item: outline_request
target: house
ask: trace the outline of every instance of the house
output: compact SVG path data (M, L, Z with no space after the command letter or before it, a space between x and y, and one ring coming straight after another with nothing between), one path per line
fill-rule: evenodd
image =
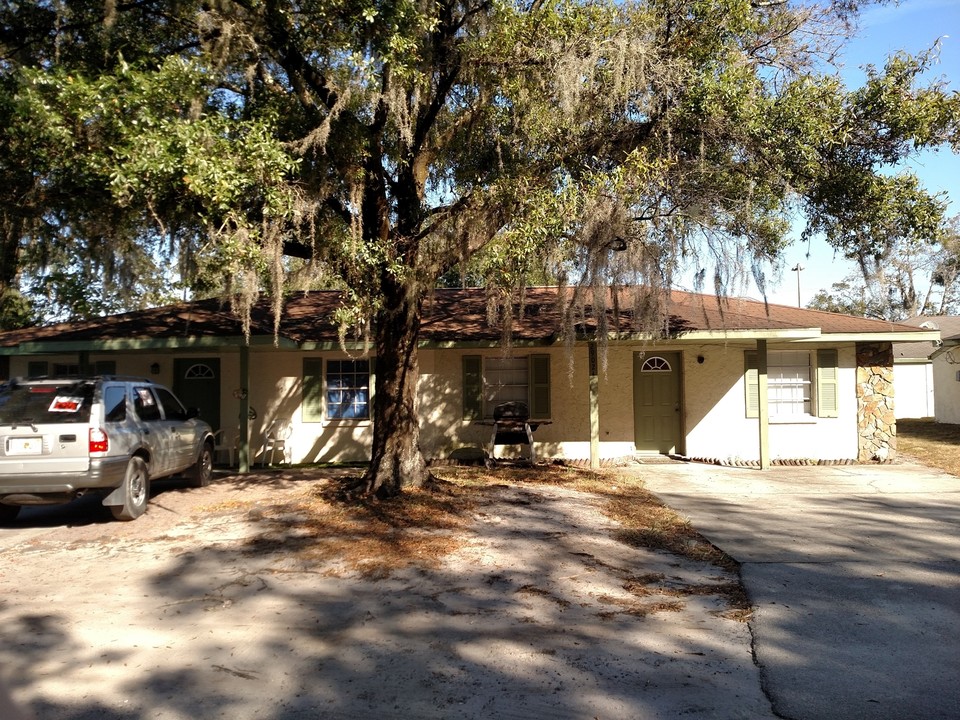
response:
M503 348L501 328L489 325L483 289L437 290L425 301L420 346L421 445L428 458L444 458L465 448L490 448L493 408L506 401L524 401L538 425L534 437L538 456L599 463L640 454L668 454L728 463L838 462L889 458L896 448L891 344L939 340L936 330L811 310L674 291L665 300L663 339L636 331L627 310L609 319L616 332L599 344L594 325L582 322L573 341L561 338L558 288L530 288L513 327L512 343ZM296 293L287 297L276 333L268 299L254 306L247 338L240 321L216 300L203 300L87 321L0 333L0 371L10 377L88 371L149 375L171 386L187 405L197 406L212 425L250 441L241 444L240 466L258 460L267 428L281 417L291 425L285 447L293 462L368 460L372 430L370 416L376 364L359 340L341 343L332 315L341 298L337 292ZM524 451L524 447L495 447L497 455Z
M897 390L895 413L897 419L922 418L934 417L936 403L935 399L933 363L929 356L939 347L937 342L901 342L893 344L895 385ZM928 317L904 319L903 323L915 327L937 330L939 326Z
M940 331L942 341L933 343L894 343L895 362L894 369L897 386L897 418L934 417L937 422L956 424L960 423L960 347L960 316L943 316L927 317L922 316L905 320L903 324Z

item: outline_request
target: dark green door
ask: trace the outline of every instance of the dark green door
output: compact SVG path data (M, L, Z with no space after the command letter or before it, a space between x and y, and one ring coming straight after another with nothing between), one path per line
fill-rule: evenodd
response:
M639 353L634 354L634 397L635 443L638 452L669 454L679 452L681 438L680 373L680 354L675 352L650 355Z
M220 358L180 358L174 360L174 392L185 406L198 408L202 419L211 425L215 432L220 426Z

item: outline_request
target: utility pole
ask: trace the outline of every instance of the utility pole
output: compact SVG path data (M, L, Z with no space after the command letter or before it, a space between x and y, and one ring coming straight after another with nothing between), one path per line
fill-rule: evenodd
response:
M798 262L791 270L797 273L797 300L798 308L802 307L801 302L801 291L800 274L805 268Z

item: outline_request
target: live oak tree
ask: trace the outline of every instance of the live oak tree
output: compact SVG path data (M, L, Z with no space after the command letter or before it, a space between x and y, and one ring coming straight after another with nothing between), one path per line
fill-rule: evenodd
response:
M367 326L378 361L372 461L365 478L366 491L387 494L426 483L430 476L419 446L417 348L423 303L439 279L462 267L485 278L493 315L508 325L529 276L548 277L595 293L575 293L570 319L592 311L603 336L605 286L634 288L637 329L662 330L660 293L680 267L693 266L721 299L746 271L763 287L766 268L779 259L794 213L803 212L812 230L847 248L861 242L881 209L886 227L919 237L937 232L943 209L910 178L880 172L919 149L957 141L958 99L943 86L917 83L930 58L897 57L859 90L849 91L829 68L863 3L850 0L818 4L769 0L525 0L76 0L66 3L11 0L1 12L5 165L3 251L16 258L32 248L79 237L116 257L126 251L140 263L174 250L186 283L201 291L230 293L240 313L265 286L280 301L290 275L326 279L344 289L343 326Z

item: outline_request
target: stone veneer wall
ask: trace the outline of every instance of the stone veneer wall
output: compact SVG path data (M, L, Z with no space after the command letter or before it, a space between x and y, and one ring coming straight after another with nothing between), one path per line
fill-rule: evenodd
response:
M874 343L856 343L857 378L856 383L858 411L859 461L890 460L896 455L896 426L894 410L893 359L892 343L886 342Z

